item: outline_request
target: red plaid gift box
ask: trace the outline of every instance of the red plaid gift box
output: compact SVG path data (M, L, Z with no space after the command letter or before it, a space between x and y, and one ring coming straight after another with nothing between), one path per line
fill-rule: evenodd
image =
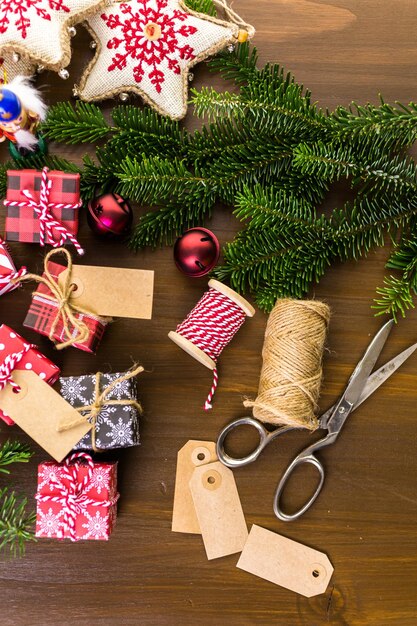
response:
M48 287L41 283L32 297L32 302L25 319L23 325L34 330L43 335L50 336L52 326L59 314L59 305L57 301L49 297L53 294ZM76 313L75 317L86 325L90 332L88 338L84 341L79 343L75 342L72 346L87 352L95 353L102 339L109 318L102 318L93 314L80 313ZM52 339L58 343L67 341L68 337L65 331L63 319L59 317ZM54 280L58 281L58 276L67 269L65 266L48 260L47 265L48 271ZM74 327L70 327L70 331L74 337L78 334Z
M37 347L30 344L8 326L2 324L0 327L0 389L4 387L7 383L13 384L13 369L22 370L26 369L34 371L41 378L51 385L55 383L59 376L60 372L59 368L46 357L38 351ZM9 425L13 425L14 421L0 409L0 418Z
M5 228L7 241L14 241L45 244L50 244L56 247L61 246L67 240L75 246L79 252L83 252L75 237L78 231L78 219L79 207L83 204L80 200L80 175L66 173L59 171L49 171L45 167L42 172L35 170L7 170L7 191L4 203L7 208L6 224Z
M94 462L88 454L76 453L62 463L46 462L38 466L38 488L36 496L37 504L36 536L62 539L69 538L73 541L84 540L108 540L115 524L118 497L117 488L117 463Z
M7 246L0 236L0 295L2 295L17 288L19 284L14 284L10 281L26 274L26 268L23 267L17 272Z

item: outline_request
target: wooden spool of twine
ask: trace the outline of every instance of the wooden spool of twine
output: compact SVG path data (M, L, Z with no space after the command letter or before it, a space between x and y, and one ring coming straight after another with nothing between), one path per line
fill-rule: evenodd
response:
M322 360L327 329L330 317L330 309L325 303L313 300L304 300L283 299L278 300L268 319L262 353L263 361L257 398L253 401L247 399L243 405L253 408L253 415L261 421L272 424L306 428L313 430L318 427L316 413L322 378Z

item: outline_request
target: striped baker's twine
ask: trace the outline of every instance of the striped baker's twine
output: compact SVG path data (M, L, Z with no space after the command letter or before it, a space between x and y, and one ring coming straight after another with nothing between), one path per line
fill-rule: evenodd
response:
M18 364L22 359L34 346L31 344L25 344L21 351L9 354L5 357L3 361L0 365L0 390L3 390L9 383L13 389L17 393L21 391L20 386L13 380L12 375L14 370Z
M210 288L203 296L181 324L177 326L176 332L187 339L210 357L216 363L222 351L226 347L243 324L246 316L243 310L227 296L214 289ZM218 384L218 376L217 367L213 371L213 382L203 409L208 410L212 408L212 400Z
M15 280L23 276L27 273L27 269L26 267L22 267L17 271L4 275L0 275L0 293L4 289L10 285L13 289L15 286L10 284Z
M71 541L77 541L76 530L76 525L77 517L90 506L97 507L105 507L109 508L115 504L119 497L118 492L112 499L101 501L86 497L84 491L92 478L94 467L94 463L92 457L85 453L80 452L72 455L66 459L62 467L62 477L67 480L67 485L55 478L51 478L51 483L60 495L51 495L47 494L43 495L38 493L35 497L38 502L53 502L58 503L62 506L63 516L62 528L59 530L58 538L63 539L68 530ZM83 479L79 481L78 471L80 463L74 462L78 459L84 461L87 466L87 472Z
M83 202L73 203L53 203L49 202L50 193L52 185L52 181L48 179L48 168L44 167L42 171L39 195L39 200L35 200L31 192L27 188L20 192L25 196L26 201L18 201L4 200L4 206L31 207L39 217L40 239L40 245L45 246L47 240L54 248L61 247L67 239L72 243L80 255L84 254L84 251L73 234L69 232L67 228L52 216L50 210L54 208L59 209L75 209L81 206ZM55 240L54 231L60 233L60 238Z

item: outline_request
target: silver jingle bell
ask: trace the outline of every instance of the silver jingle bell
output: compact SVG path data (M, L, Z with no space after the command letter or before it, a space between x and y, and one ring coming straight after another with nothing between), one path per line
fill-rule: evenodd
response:
M67 69L63 68L62 68L58 71L58 75L59 75L61 79L66 80L69 78L69 73Z
M78 87L75 83L72 90L72 93L75 98L76 97L80 94L79 93Z
M188 82L192 82L194 79L194 75L191 71L188 75Z
M97 47L97 42L93 40L92 40L89 45L89 48L93 50L95 50Z
M121 92L119 95L119 97L120 101L124 102L128 101L129 97L129 94L125 92Z
M68 28L68 32L70 36L71 37L75 37L77 33L76 28L73 26L69 27Z
M21 55L19 53L15 52L13 52L12 57L12 59L14 63L18 63L20 61L21 57Z

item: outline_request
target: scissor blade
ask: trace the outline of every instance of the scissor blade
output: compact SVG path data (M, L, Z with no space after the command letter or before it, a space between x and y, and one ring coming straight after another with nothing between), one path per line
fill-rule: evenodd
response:
M357 408L373 393L414 353L417 348L417 342L396 356L370 375L358 400L352 410ZM325 412L319 417L320 428L326 428L329 419L337 405L334 405Z
M350 404L354 406L358 400L362 392L368 378L372 371L393 326L394 320L391 319L379 330L369 345L363 357L356 367L350 378L349 382L343 395L343 399Z

